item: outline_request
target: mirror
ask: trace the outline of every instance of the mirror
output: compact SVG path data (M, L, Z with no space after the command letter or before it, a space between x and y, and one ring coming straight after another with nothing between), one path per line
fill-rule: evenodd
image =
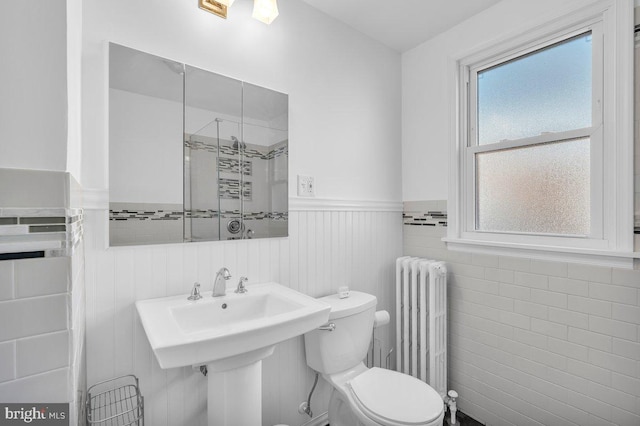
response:
M279 237L288 236L288 95L115 44L110 44L109 130L110 246Z

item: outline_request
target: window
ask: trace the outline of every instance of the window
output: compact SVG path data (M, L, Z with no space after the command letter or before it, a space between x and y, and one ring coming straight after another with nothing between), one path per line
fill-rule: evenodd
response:
M599 71L602 52L593 39L601 37L598 24L578 35L571 34L506 58L469 68L469 135L466 153L469 169L467 187L472 189L472 206L467 213L472 221L470 230L507 233L585 236L601 235L597 215L591 216L591 207L597 208L602 203L597 191L600 175L591 180L591 152L601 152L602 139L600 133L602 122L601 100L602 76Z
M632 228L623 222L621 209L632 195L632 166L622 153L632 148L632 131L625 120L633 121L630 112L619 108L621 88L628 88L633 76L619 65L628 60L623 53L626 43L614 29L611 8L617 3L604 1L607 12L583 11L582 16L562 19L516 40L510 40L458 61L458 91L460 98L457 114L457 137L452 163L455 173L455 186L449 199L450 227L446 241L452 249L488 252L490 246L497 255L506 250L528 256L536 249L539 258L542 251L551 252L548 257L557 258L558 252L583 253L600 255L632 250ZM628 266L632 254L626 253L627 258L615 266ZM604 35L607 29L618 37Z

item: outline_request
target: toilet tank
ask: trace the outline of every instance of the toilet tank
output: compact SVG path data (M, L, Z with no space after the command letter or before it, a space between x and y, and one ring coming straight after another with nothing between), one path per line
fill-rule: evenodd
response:
M305 349L307 365L314 370L323 374L332 374L346 370L357 365L365 358L371 340L375 311L377 300L375 296L366 293L351 291L348 298L340 299L337 294L324 297L319 299L331 305L331 309L328 322L335 324L335 331L314 330L305 334Z

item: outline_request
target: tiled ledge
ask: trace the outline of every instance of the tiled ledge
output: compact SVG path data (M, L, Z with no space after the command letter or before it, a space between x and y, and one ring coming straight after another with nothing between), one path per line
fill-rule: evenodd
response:
M82 238L82 227L81 188L70 173L65 172L0 168L0 254L0 258L18 258L20 253L25 257L33 257L37 251L38 257L49 257L70 256ZM10 257L1 255L12 254Z
M32 209L14 208L2 208L0 212L0 254L42 251L46 257L70 256L82 237L83 230L82 225L83 214L81 209L64 209L36 208Z

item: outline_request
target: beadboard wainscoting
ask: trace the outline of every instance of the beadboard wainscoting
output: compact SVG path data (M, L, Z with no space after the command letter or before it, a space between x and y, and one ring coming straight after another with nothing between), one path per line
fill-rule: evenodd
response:
M378 309L387 309L394 319L394 261L402 253L402 226L401 207L390 208L394 203L361 203L343 203L331 207L318 202L289 211L289 238L106 248L108 210L85 211L86 232L85 236L87 280L87 384L132 372L139 377L145 401L146 423L156 426L206 425L206 378L190 368L162 370L155 359L135 310L134 302L143 299L188 293L195 281L202 283L203 291L210 291L217 269L227 266L234 277L228 283L235 286L240 276L248 276L249 284L273 280L314 297L331 294L340 286L347 285L352 289L374 293L378 298ZM297 412L299 404L305 401L313 383L314 374L305 364L303 339L299 337L279 344L274 354L263 361L263 425L282 423L298 426L310 418ZM321 380L311 402L316 416L328 409L329 386ZM395 327L391 324L375 334L383 343L383 353L388 352Z
M630 270L502 256L488 256L449 251L441 240L446 234L447 228L420 218L446 215L446 201L405 202L403 234L404 254L446 261L449 273L449 388L459 392L459 410L488 425L541 426L571 426L640 425L640 270Z

